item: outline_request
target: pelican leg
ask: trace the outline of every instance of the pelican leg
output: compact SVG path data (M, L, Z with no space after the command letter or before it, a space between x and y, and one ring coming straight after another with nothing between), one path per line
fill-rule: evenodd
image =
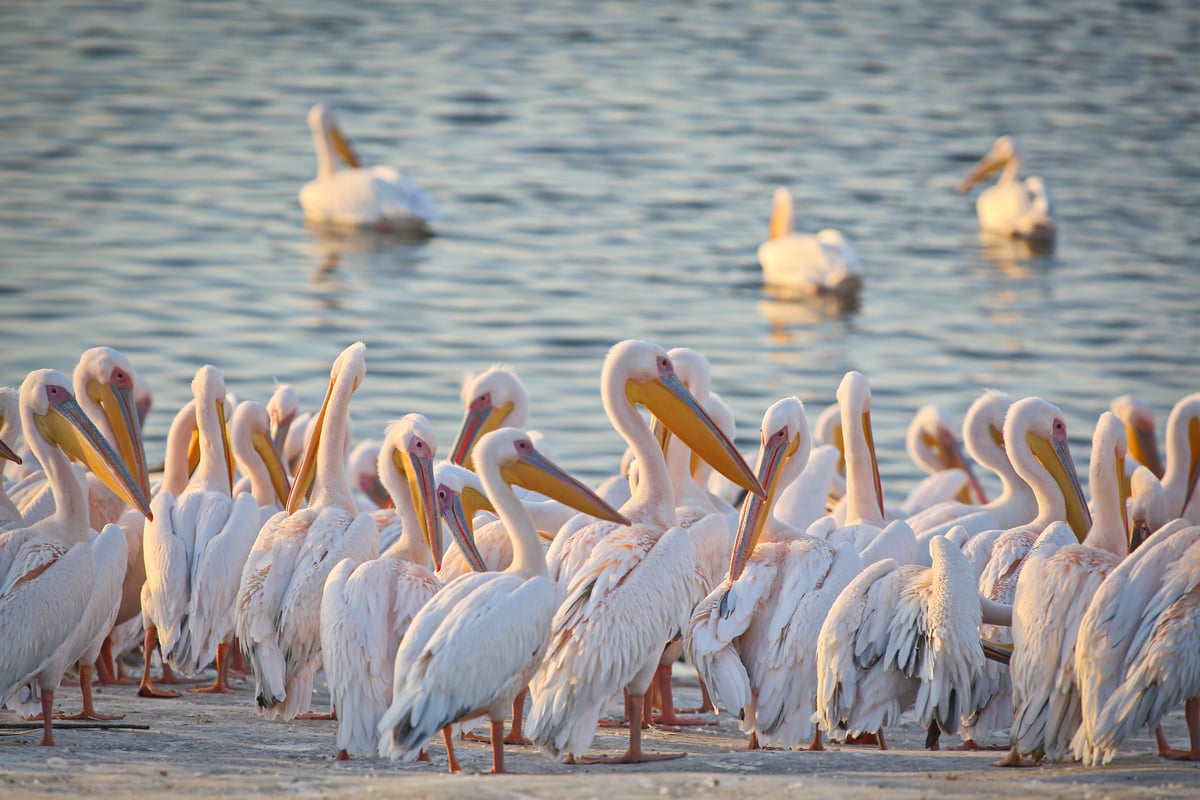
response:
M631 723L628 749L623 755L615 757L608 757L576 758L576 764L623 763L641 763L653 761L670 760L684 757L686 753L649 753L642 750L641 743L641 726ZM643 707L645 700L645 693L629 692L629 715L631 720L641 719L643 715Z
M758 739L756 732L751 732L750 738L747 746L747 750L752 751L762 749Z
M993 762L994 766L1005 767L1031 767L1036 766L1033 762L1024 760L1020 755L1015 744L1010 747L1007 757L1000 760Z
M981 745L977 740L968 737L963 739L962 743L957 745L947 747L946 749L950 751L1003 751L1009 749L1002 745Z
M230 645L224 641L217 646L216 659L217 675L212 685L205 687L197 687L187 690L193 693L230 693L234 690L228 686L228 667L230 655Z
M819 725L815 727L814 738L807 749L810 751L825 751L825 747L822 740L822 734Z
M336 761L350 761L351 757L346 749L339 749L334 759Z
M52 722L54 698L54 690L43 689L41 695L41 699L43 723L43 736L40 746L55 746L53 734Z
M1160 756L1168 759L1196 761L1200 760L1200 695L1188 700L1185 705L1185 715L1189 736L1189 750L1185 751L1164 747L1166 743L1165 736L1158 736ZM1161 734L1161 725L1156 733Z
M451 726L447 725L442 730L445 746L447 751L449 772L456 773L460 771L461 767L456 758L453 746L453 739L451 731Z
M503 740L504 744L521 745L529 745L533 742L523 735L523 724L524 706L527 693L527 688L519 692L514 700L512 711L512 725L509 733Z
M249 668L246 662L245 657L241 649L239 641L235 635L230 651L230 659L228 669L228 675L235 678L244 679L249 673Z
M672 679L672 667L669 663L658 667L655 674L655 684L659 693L661 708L661 712L658 718L651 717L651 722L659 725L684 726L715 725L717 721L690 717L679 717L674 706Z
M157 631L155 627L148 627L145 632L144 647L144 669L142 678L138 691L138 696L142 697L165 698L177 698L181 696L178 692L160 689L154 685L151 679L151 657L157 645ZM164 661L163 668L165 681L167 668Z
M113 655L111 637L106 637L102 644L96 664L96 675L98 682L102 685L132 685L138 682L134 679L130 678L123 674L121 667Z
M96 711L93 702L92 687L94 670L91 665L80 664L79 671L79 682L83 706L82 711L77 714L64 716L63 719L74 720L116 720L124 718L124 714L104 714Z
M504 724L503 720L493 720L490 721L493 763L490 773L496 774L505 772L504 763Z
M677 709L681 713L689 714L702 713L718 713L718 710L712 700L705 682L701 676L698 680L702 696L700 706L695 708Z

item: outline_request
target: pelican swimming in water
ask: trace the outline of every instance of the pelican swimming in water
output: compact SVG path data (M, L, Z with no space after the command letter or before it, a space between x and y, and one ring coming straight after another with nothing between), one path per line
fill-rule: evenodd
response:
M863 283L856 252L839 231L831 229L822 229L816 235L796 233L793 228L793 197L788 189L781 187L776 190L773 201L773 209L768 237L758 248L758 256L765 284L809 295L832 294L848 295L860 289Z
M97 550L125 555L124 536L116 526L108 527L94 542L90 541L89 509L82 482L70 458L84 464L123 500L150 516L149 501L132 475L77 402L66 376L54 370L37 370L28 375L20 389L20 411L26 442L39 461L54 495L54 513L25 528L4 532L4 538L22 543L5 575L0 577L0 642L22 642L24 646L0 648L0 697L6 697L28 681L36 680L40 689L44 724L42 745L53 745L52 721L54 696L63 673L81 654L87 640L116 607L98 599ZM79 652L66 652L72 639L80 644ZM115 577L117 596L121 577Z
M569 537L559 534L551 548L551 579L558 581L557 593L563 600L554 618L550 649L529 686L533 701L528 723L531 737L551 758L566 755L582 764L604 707L612 697L628 689L627 716L631 720L628 750L614 761L629 763L680 756L644 753L640 746L644 696L658 667L666 643L687 624L694 601L696 553L688 532L678 526L674 498L661 446L633 403L642 404L690 449L730 479L761 496L763 489L734 446L720 431L681 382L665 349L648 342L628 339L613 346L606 358L601 379L602 400L610 421L636 455L639 477L631 499L620 509L631 524L597 522L577 529Z
M430 234L430 224L438 219L439 214L431 199L408 177L394 168L382 166L364 167L338 126L332 110L321 103L310 108L308 119L318 160L317 177L302 187L299 198L306 217L310 222L334 227L367 228L421 235Z
M435 574L443 552L434 490L433 463L437 441L429 421L421 414L409 414L389 425L378 458L378 471L396 506L386 512L402 531L378 558L358 563L345 558L334 567L325 582L320 612L322 657L333 707L337 709L337 760L375 755L379 742L378 723L392 701L392 674L397 651L415 615L442 586Z
M431 735L448 725L486 712L492 723L493 772L504 772L503 723L517 695L527 684L548 646L556 603L540 539L529 516L509 486L514 482L601 519L623 524L626 519L538 452L527 434L511 427L486 434L476 443L476 462L486 493L512 539L514 561L504 572L469 573L447 584L416 614L396 654L392 702L379 724L381 756L412 761Z
M757 476L767 492L765 500L750 495L745 502L727 578L696 607L687 631L687 650L706 686L712 686L719 703L741 719L741 729L751 734L750 749L761 746L794 747L808 740L812 733L811 719L817 684L815 653L819 629L838 594L862 570L862 561L853 545L847 542L837 548L784 525L772 514L774 498L804 469L812 444L801 401L791 396L774 403L763 417ZM818 730L811 749L822 749Z
M998 171L1003 171L996 183L981 194L975 203L981 229L985 232L1008 237L1040 241L1053 241L1057 231L1054 203L1048 188L1040 177L1028 177L1023 180L1019 177L1024 152L1019 142L1012 136L1002 136L996 140L991 149L973 168L957 187L958 193L964 193L974 185Z
M257 709L268 719L291 719L308 711L315 672L320 668L320 607L325 582L333 567L347 557L355 564L379 557L379 531L372 515L359 513L354 502L345 463L349 405L353 394L366 375L365 344L358 342L345 349L334 362L326 395L301 461L284 511L271 518L261 529L243 569L237 598L236 635L255 672ZM311 486L312 494L307 508L299 508Z

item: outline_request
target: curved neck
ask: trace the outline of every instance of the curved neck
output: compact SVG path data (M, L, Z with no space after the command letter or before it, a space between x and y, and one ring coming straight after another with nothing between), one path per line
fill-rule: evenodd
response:
M674 495L665 459L661 449L645 420L625 395L622 388L605 386L605 404L611 423L626 442L633 453L637 463L637 482L633 488L630 500L620 509L628 519L643 522L652 522L655 529L662 532L676 524Z
M55 527L61 532L61 541L68 545L88 540L90 529L88 500L82 475L62 450L44 439L37 429L31 412L23 408L21 413L24 430L31 433L27 436L27 443L45 472L54 498L55 508L52 519L57 523Z
M1194 462L1198 456L1193 450L1189 428L1193 426L1193 421L1200 411L1196 403L1179 403L1168 418L1165 436L1166 467L1161 482L1166 498L1169 515L1173 518L1182 517L1184 502L1189 490L1188 482L1192 475Z
M1112 448L1100 444L1099 452L1093 451L1089 471L1089 486L1092 497L1092 526L1082 544L1103 549L1120 557L1128 556L1128 535L1120 486L1120 478L1117 473L1117 458Z
M418 561L432 567L432 555L425 540L411 496L407 490L407 483L403 476L394 473L385 483L394 504L394 516L401 525L401 534L384 554L394 556L408 553L409 560ZM423 559L413 558L413 554L425 554Z
M846 512L845 525L867 523L883 526L884 518L880 508L880 499L877 493L875 470L872 459L871 448L864 428L862 414L852 412L843 414L843 430L846 466Z
M231 491L222 427L225 421L220 418L220 412L213 398L204 397L198 399L196 405L196 421L199 440L200 459L195 472L188 484L189 487L229 495Z
M316 125L312 130L314 148L317 156L318 164L317 176L322 179L333 175L338 170L338 162L329 133L324 125Z
M177 497L186 487L189 479L188 450L192 433L196 428L195 400L190 400L177 414L168 430L164 461L164 471L160 490Z
M485 463L479 465L479 476L488 497L491 501L499 518L503 524L513 546L513 561L505 571L529 577L548 577L546 558L536 527L530 515L504 478L495 464Z
M1055 520L1066 520L1066 503L1061 491L1050 472L1046 469L1029 448L1024 446L1015 448L1015 452L1009 456L1018 475L1024 479L1032 491L1037 502L1038 512L1032 524L1043 528Z
M350 400L353 394L352 381L337 382L329 401L318 444L317 464L312 491L311 506L335 505L343 508L352 514L357 514L357 506L353 498L350 482L346 466L346 445L348 434L348 414Z

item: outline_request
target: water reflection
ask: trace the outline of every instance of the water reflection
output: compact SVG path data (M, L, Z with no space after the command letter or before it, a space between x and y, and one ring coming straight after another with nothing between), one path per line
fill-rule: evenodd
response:
M777 343L802 343L811 337L811 328L837 318L852 315L860 310L861 304L858 292L846 295L834 294L811 295L795 293L773 287L763 287L763 299L758 302L758 309L769 325L771 340Z
M1002 273L1011 278L1024 279L1043 273L1050 257L1055 253L1055 242L1051 240L1035 240L1002 236L981 232L980 237L980 254Z

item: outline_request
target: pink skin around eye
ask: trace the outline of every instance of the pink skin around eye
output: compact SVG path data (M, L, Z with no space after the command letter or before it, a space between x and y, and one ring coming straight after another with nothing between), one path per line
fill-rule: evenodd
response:
M491 407L490 393L486 393L474 399L470 404L469 409L474 412Z
M64 402L69 399L70 395L61 387L52 385L46 387L46 391L47 399L52 403L59 403Z
M133 381L129 374L125 372L118 367L113 369L110 378L110 383L114 386L132 391L133 387Z

